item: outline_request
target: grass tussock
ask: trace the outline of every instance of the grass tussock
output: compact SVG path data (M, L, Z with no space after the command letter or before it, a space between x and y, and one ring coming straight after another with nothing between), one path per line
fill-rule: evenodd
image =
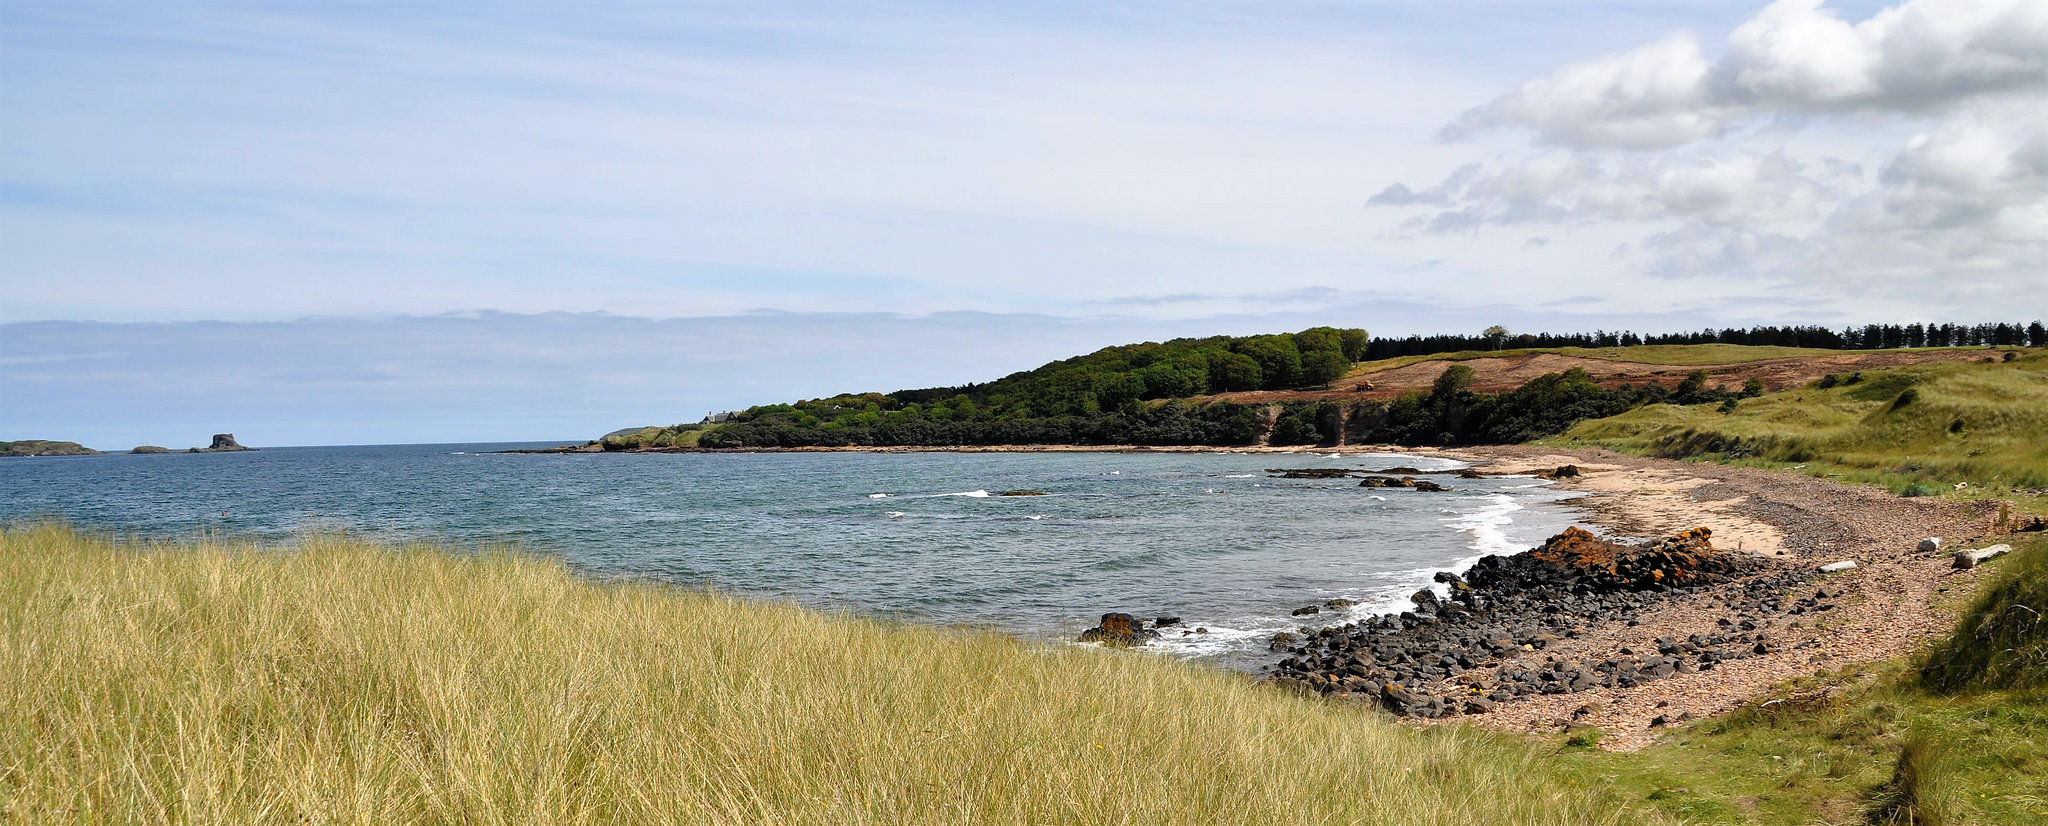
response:
M337 537L307 539L286 550L209 539L167 546L120 542L49 525L0 529L0 822L832 823L1205 824L1221 823L1590 824L1656 821L1659 816L1575 782L1526 744L1451 728L1413 730L1368 711L1291 694L1224 673L1131 653L1039 647L997 634L913 627L645 585L587 583L551 560L503 553L453 554L430 548L384 549Z
M1653 405L1608 418L1584 421L1546 443L1577 447L1596 446L1634 454L1794 468L1847 481L1880 485L1900 494L1978 496L1990 492L2048 489L2048 354L2027 353L2009 361L1942 363L1856 373L1853 381L1826 382L1746 400L1726 411L1710 405Z
M1950 693L1988 689L2048 689L2048 541L2036 541L2018 548L1982 588L1958 622L1956 630L1926 654L1919 668L1919 682L1931 690Z

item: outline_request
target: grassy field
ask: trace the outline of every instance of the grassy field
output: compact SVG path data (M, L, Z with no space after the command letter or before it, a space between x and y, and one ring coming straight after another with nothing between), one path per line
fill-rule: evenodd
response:
M1980 496L1987 492L2048 489L2048 354L2028 352L2009 362L1932 364L1873 371L1842 377L1831 387L1810 386L1743 401L1730 412L1711 405L1690 406L1654 405L1609 418L1583 422L1547 443L1570 447L1597 446L1641 455L1714 460L1783 468L1885 486L1898 493Z
M1405 356L1357 363L1339 384L1345 381L1371 377L1371 373L1431 360L1463 361L1483 358L1519 356L1544 353L1610 361L1679 366L1697 366L1743 363L1783 358L1841 355L1855 351L1807 348L1721 344L1651 345L1597 348L1570 347L1550 348L1515 348L1500 350L1475 350L1425 355Z
M702 436L722 426L716 425L681 424L667 427L651 426L627 433L608 434L602 440L609 449L658 448L696 448Z
M2048 608L2048 538L2021 539L2017 552L1997 562L1991 580L1971 600L1952 636L1913 658L1800 680L1737 712L1692 724L1658 745L1630 755L1566 748L1563 763L1588 773L1589 780L1627 798L1645 801L1684 823L1908 823L1936 826L2048 824L2048 622L2030 612Z
M651 586L582 582L554 561L519 555L373 547L342 538L309 538L286 550L209 540L173 545L122 543L49 525L0 529L0 822L462 823L1585 824L1664 822L1662 814L1586 785L1528 743L1451 728L1415 730L1370 711L1295 695L1233 675L1131 653L1034 646L1000 634L911 627Z

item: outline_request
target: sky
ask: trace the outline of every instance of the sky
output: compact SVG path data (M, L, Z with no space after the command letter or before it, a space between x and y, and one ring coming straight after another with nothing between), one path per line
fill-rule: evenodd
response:
M194 443L228 429L251 445L585 438L625 425L693 420L705 411L839 392L980 381L1102 346L1176 336L1360 325L1382 335L1478 330L1690 329L1747 324L2032 320L2048 309L2048 0L1694 2L1549 0L1218 3L112 3L14 0L0 19L0 438L65 438L105 447Z

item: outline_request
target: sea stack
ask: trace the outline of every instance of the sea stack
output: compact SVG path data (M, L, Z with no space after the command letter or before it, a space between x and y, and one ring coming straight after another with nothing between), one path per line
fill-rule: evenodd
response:
M232 433L213 434L211 445L206 448L193 448L187 451L191 453L210 452L248 451L254 449L239 444Z

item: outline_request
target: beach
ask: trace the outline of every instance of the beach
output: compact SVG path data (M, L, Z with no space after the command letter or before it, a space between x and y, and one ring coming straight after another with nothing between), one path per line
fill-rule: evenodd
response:
M1601 688L1575 693L1517 698L1485 714L1450 718L1514 732L1555 732L1574 725L1603 729L1602 748L1629 750L1649 744L1669 728L1651 725L1658 718L1673 722L1731 711L1791 678L1891 659L1951 629L1956 606L1944 594L1968 585L1976 572L1953 569L1948 551L1990 530L1996 505L1931 498L1901 498L1876 488L1848 485L1794 473L1530 446L1500 446L1417 452L1470 461L1482 471L1512 474L1575 464L1582 475L1558 479L1556 485L1588 494L1569 503L1586 511L1590 522L1616 537L1647 538L1708 526L1716 548L1741 550L1793 570L1815 572L1820 565L1847 560L1858 563L1854 570L1815 576L1811 589L1846 590L1824 615L1779 615L1766 625L1776 639L1771 651L1629 688ZM1711 632L1738 612L1720 592L1681 595L1640 616L1634 626L1610 624L1546 648L1542 657L1602 660L1623 648L1655 650L1655 640ZM1922 553L1916 547L1926 537L1943 537L1942 550Z

